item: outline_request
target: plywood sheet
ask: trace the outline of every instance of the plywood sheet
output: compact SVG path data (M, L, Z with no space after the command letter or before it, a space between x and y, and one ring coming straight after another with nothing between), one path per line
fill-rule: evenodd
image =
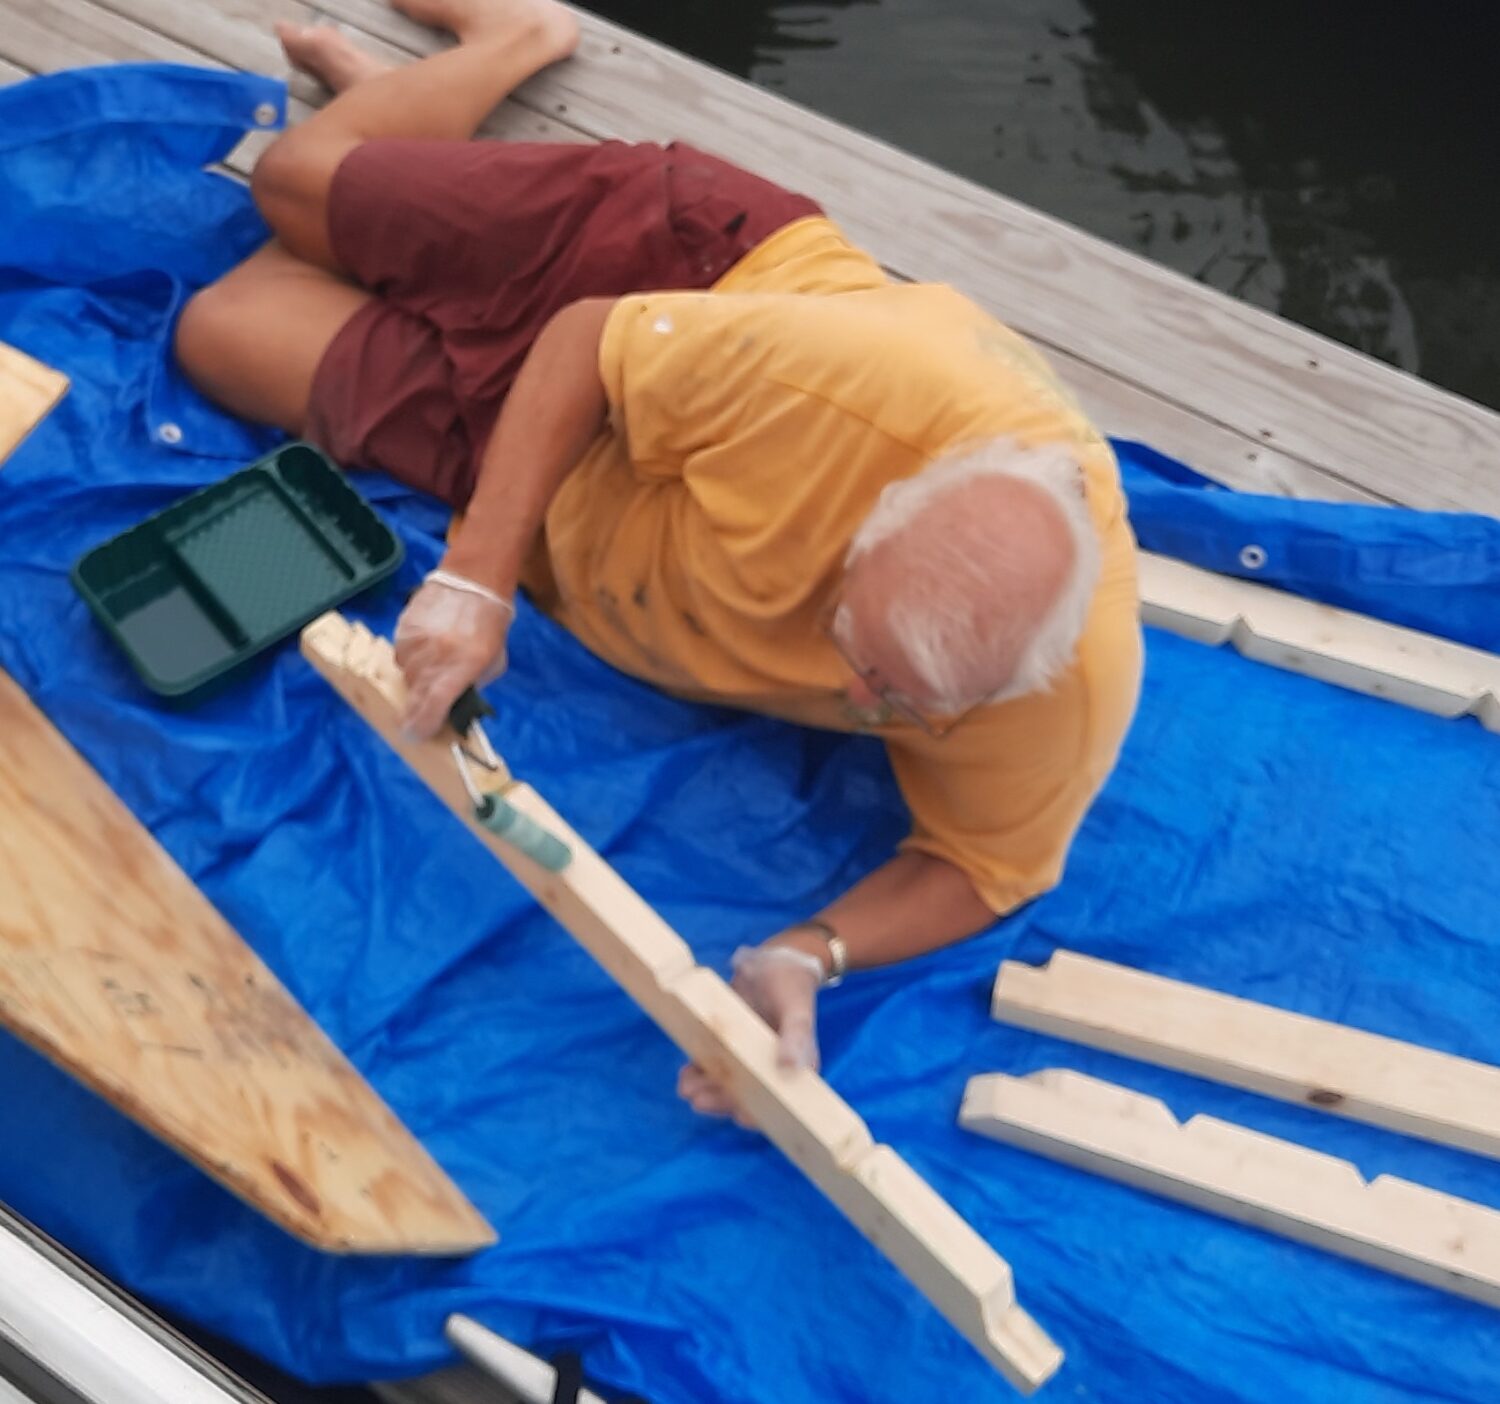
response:
M67 377L4 343L0 343L0 467L21 442L63 396L69 385Z
M342 1253L464 1253L494 1242L494 1233L429 1155L148 833L8 677L0 671L0 1022L289 1231L319 1248Z

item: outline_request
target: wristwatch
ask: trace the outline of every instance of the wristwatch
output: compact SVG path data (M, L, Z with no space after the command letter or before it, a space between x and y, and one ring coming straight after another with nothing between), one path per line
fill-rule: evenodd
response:
M846 943L829 922L815 918L797 923L795 929L808 929L816 931L824 938L829 954L829 968L822 985L827 989L842 983L848 969L848 953Z

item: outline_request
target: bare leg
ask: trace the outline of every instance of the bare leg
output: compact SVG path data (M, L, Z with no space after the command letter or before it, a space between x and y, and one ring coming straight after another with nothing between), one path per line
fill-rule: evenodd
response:
M346 322L370 300L370 295L339 277L294 257L274 240L222 278L190 299L176 331L176 354L185 372L203 393L239 417L274 425L294 435L303 434L314 375L325 351Z
M569 11L553 0L400 0L397 7L417 20L451 29L460 40L458 46L401 68L387 69L362 55L333 31L311 33L286 25L279 30L290 59L331 84L353 80L336 98L310 119L287 132L263 154L251 182L257 203L283 245L297 256L335 272L341 271L327 240L326 196L334 171L350 150L367 140L386 136L466 140L513 89L542 69L574 52L579 27ZM348 50L366 62L349 60Z
M304 432L313 377L328 345L371 296L341 276L326 234L326 197L332 174L349 149L378 135L466 139L515 86L573 50L577 42L577 21L554 0L402 0L399 8L421 22L450 27L460 38L460 47L396 70L374 58L333 28L278 25L278 33L292 65L322 81L338 95L325 109L289 132L263 154L252 180L255 197L278 238L191 300L177 328L176 351L184 370L202 391L235 414L298 434Z

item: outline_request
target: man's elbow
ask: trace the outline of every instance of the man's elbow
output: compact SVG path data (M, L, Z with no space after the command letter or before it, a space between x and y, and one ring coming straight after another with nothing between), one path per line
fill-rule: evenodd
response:
M554 313L545 326L542 335L570 338L589 338L596 344L602 337L604 326L618 299L606 297L589 297L571 303Z

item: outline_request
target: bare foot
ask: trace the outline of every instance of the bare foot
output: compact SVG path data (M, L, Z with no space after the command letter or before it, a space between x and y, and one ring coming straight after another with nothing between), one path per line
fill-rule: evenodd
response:
M289 62L294 68L315 78L337 94L361 82L390 70L391 66L360 49L342 32L328 25L305 26L282 21L275 24L275 31Z
M396 9L418 23L451 31L463 42L494 36L514 35L518 39L524 35L535 35L543 40L552 62L568 57L576 50L579 40L579 24L571 11L557 0L391 0Z

